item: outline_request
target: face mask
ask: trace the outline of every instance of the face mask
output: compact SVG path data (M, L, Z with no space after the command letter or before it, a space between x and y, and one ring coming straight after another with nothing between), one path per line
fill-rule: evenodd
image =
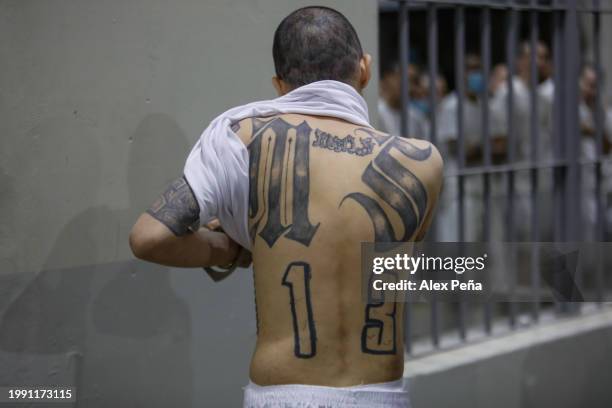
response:
M429 113L429 105L427 101L423 100L414 100L410 102L412 107L426 115Z
M485 88L485 85L483 75L479 72L473 72L468 74L467 81L467 87L469 91L475 94L481 94Z

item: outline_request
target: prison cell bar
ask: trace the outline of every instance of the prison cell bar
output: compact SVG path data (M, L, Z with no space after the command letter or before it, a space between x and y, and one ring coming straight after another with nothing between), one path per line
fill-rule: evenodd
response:
M508 73L507 84L506 118L507 144L508 149L507 156L507 160L510 165L516 162L516 142L514 120L514 86L513 82L515 71L516 35L517 37L518 15L517 10L511 7L506 12L507 23L506 36L506 61ZM506 175L507 179L506 191L507 195L506 218L506 241L511 242L515 240L514 210L515 204L515 172L511 168ZM514 274L509 277L510 281L509 323L511 328L516 327L517 307L514 301L514 295L516 284L516 277ZM514 262L516 257L511 254L509 258L510 262ZM508 5L511 6L513 2L511 0Z
M565 212L564 193L564 182L566 166L555 168L553 172L553 212L554 218L553 229L553 237L554 241L558 242L564 239L564 224L563 220ZM565 88L561 86L554 86L553 113L553 131L552 136L554 160L565 160L565 149L563 144L565 128L562 126L563 108L563 104ZM562 33L562 12L557 10L553 12L553 53L554 65L553 78L555 84L560 84L565 76L565 71L563 53L564 51Z
M465 55L465 18L464 7L458 4L455 8L455 77L457 100L457 164L460 171L465 167L465 158L464 119L463 115L464 109L463 103L465 96L465 63L464 59ZM465 209L465 176L460 174L457 178L458 189L459 242L466 242ZM465 342L467 336L466 323L466 312L467 306L464 300L460 297L458 304L458 327L460 339Z
M398 26L399 26L399 37L400 77L401 99L401 109L400 113L401 123L400 128L402 137L408 137L409 129L409 118L408 109L410 101L409 98L409 82L408 78L409 54L409 25L408 0L401 0L400 2Z
M437 6L433 3L429 3L427 11L427 21L428 31L427 35L428 45L428 64L429 86L429 104L430 108L429 112L430 128L430 142L437 147L437 132L436 113L437 99L437 82L438 72L437 68L438 62L438 36L437 13ZM431 338L433 347L435 348L439 347L439 306L435 297L432 297L430 315Z
M409 60L409 25L408 0L401 0L399 3L398 24L399 30L399 37L400 83L401 100L400 123L401 136L408 137L409 129L409 120L408 109L410 101L409 96L408 68ZM404 347L406 353L412 353L412 308L409 302L404 305Z
M524 0L516 1L518 0L409 0L412 7L416 8L425 4L438 4L451 7L458 5L462 5L472 7L485 7L498 10L506 10L510 4L515 9L519 11L535 10L544 12L559 11L564 11L568 8L568 4L574 3L575 7L578 12L592 12L596 11L608 13L612 13L612 5L606 1L607 6L603 6L588 5L588 0L547 0L553 3L547 3L546 0L539 0L542 4L534 3ZM384 5L403 0L382 0L382 9L392 9Z
M539 158L540 128L540 122L538 96L539 73L537 67L538 41L539 33L538 10L530 10L530 70L530 117L531 163L537 163ZM530 181L531 241L532 253L530 259L531 284L532 288L532 318L534 322L538 322L540 313L539 294L540 287L539 274L539 247L536 243L540 241L539 204L539 198L538 179L540 172L533 167L530 171ZM532 0L532 5L536 5L536 0Z
M596 234L595 239L601 242L606 239L606 225L604 216L603 201L603 192L601 186L603 182L602 171L602 162L604 138L603 132L604 126L601 90L604 86L597 86L595 96L595 124L596 158L595 170L596 182L595 196L596 204ZM598 83L603 83L603 73L601 65L600 17L600 0L593 0L593 52L594 68L596 72ZM602 306L604 281L603 276L603 264L600 256L597 265L596 273L597 299L600 307Z
M581 226L580 217L582 213L579 197L580 193L580 169L578 157L580 149L578 111L579 92L578 88L579 66L579 45L578 40L579 34L578 29L577 10L575 2L570 2L567 9L564 13L564 50L566 73L566 81L562 83L567 90L567 96L564 101L564 127L567 131L565 134L567 146L566 151L566 158L568 162L568 172L566 198L568 204L567 215L574 216L565 220L568 227L566 241L581 241Z
M483 88L481 93L483 148L483 163L486 169L491 168L492 162L492 158L490 134L489 107L489 85L491 58L491 21L490 8L484 8L481 12L481 43L482 67L485 86ZM485 172L482 177L483 179L484 207L483 228L483 239L486 243L491 241L491 173ZM487 301L483 307L484 329L486 334L491 334L492 324L492 307L491 303Z
M471 174L482 174L485 199L484 240L490 239L490 175L505 171L507 176L506 241L514 241L516 237L514 218L516 172L527 168L530 173L531 241L536 242L540 239L539 204L537 199L539 170L546 167L553 168L554 241L580 240L580 227L580 162L578 158L580 135L578 127L578 62L579 51L577 21L578 6L574 2L566 3L556 0L550 6L540 6L536 0L531 0L527 6L511 0L504 2L466 0L452 2L455 10L455 73L457 99L457 143L458 169L457 173L459 212L459 241L466 239L465 216L465 177ZM481 52L483 59L483 72L487 84L490 70L490 8L505 9L507 20L506 41L506 60L508 68L506 112L507 116L507 165L492 166L488 106L483 109L483 169L465 169L465 150L463 110L465 63L465 16L464 5L482 5ZM538 16L539 11L553 11L553 50L554 64L553 79L555 84L567 84L567 87L555 86L553 105L553 161L545 165L541 165L539 151L540 139L538 95L536 87L537 69L536 63L539 31ZM530 18L530 95L531 114L529 126L531 154L528 166L517 164L517 141L514 120L514 102L515 98L513 81L516 71L515 62L520 10L527 10ZM446 2L434 0L411 0L427 4L428 28L429 101L432 106L430 140L435 143L438 139L434 111L437 76L437 4ZM409 43L408 0L400 0L400 57L402 106L409 107L408 61ZM603 144L603 119L601 95L598 87L595 123L597 147L596 168L598 239L605 237L601 191L601 160ZM598 0L593 0L593 6L579 9L593 13L594 64L599 82L601 78L600 7ZM537 258L532 258L531 271L533 320L537 322L540 310L539 288L540 284ZM432 340L435 348L439 346L438 310L436 306L431 306ZM462 341L466 339L465 305L462 301L459 306L459 331ZM510 302L509 321L511 328L515 328L517 312L515 302ZM408 109L402 109L402 135L408 135ZM490 313L485 310L485 331L489 333ZM407 347L410 351L410 325L407 329Z
M567 130L565 134L567 143L566 156L568 163L566 199L568 204L566 216L564 221L568 226L566 241L582 241L582 218L583 214L580 197L581 193L581 170L579 159L581 148L578 112L579 90L578 85L579 71L579 55L580 57L577 6L575 2L570 2L567 9L564 13L564 47L566 60L564 62L567 78L563 83L567 90L567 94L565 99L564 126ZM563 312L575 312L580 309L581 303L565 303L561 304ZM575 279L578 283L582 279L580 268L576 268Z

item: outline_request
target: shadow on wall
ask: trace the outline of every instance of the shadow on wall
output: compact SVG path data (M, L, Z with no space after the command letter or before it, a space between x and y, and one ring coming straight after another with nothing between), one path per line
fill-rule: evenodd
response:
M191 363L191 314L187 303L177 296L171 284L168 268L136 261L104 263L58 270L54 265L89 264L119 245L127 245L127 235L121 225L130 225L166 184L180 173L189 145L186 136L172 118L164 114L150 114L141 121L130 141L128 169L129 209L115 210L105 206L91 207L73 217L62 229L40 272L20 290L13 284L12 300L0 310L0 384L52 384L71 382L79 389L77 407L135 406L144 403L150 407L191 406L193 397L193 375ZM97 185L90 185L78 192L80 202L93 202ZM87 143L87 138L80 138L78 143ZM78 180L81 174L76 173L71 176ZM10 275L3 275L2 280L9 279ZM92 146L82 146L88 152ZM82 170L75 166L74 173ZM45 136L53 139L54 133Z

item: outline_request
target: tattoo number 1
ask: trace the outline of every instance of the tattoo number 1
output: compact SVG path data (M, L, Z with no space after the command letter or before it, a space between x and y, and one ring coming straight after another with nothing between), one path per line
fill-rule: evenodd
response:
M283 277L282 284L288 287L290 292L290 303L293 322L294 336L295 343L294 350L296 357L301 358L312 358L316 353L316 344L317 340L310 298L310 285L311 273L309 264L302 262L293 262L289 264Z

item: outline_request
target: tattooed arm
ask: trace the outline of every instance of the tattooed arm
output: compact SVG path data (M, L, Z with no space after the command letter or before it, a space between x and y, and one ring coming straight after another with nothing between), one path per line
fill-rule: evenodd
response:
M148 210L139 217L130 234L130 246L135 256L144 260L169 266L184 267L200 267L218 265L227 265L236 259L240 247L224 233L211 231L205 228L199 228L199 207L191 189L185 179L181 177L173 182Z

